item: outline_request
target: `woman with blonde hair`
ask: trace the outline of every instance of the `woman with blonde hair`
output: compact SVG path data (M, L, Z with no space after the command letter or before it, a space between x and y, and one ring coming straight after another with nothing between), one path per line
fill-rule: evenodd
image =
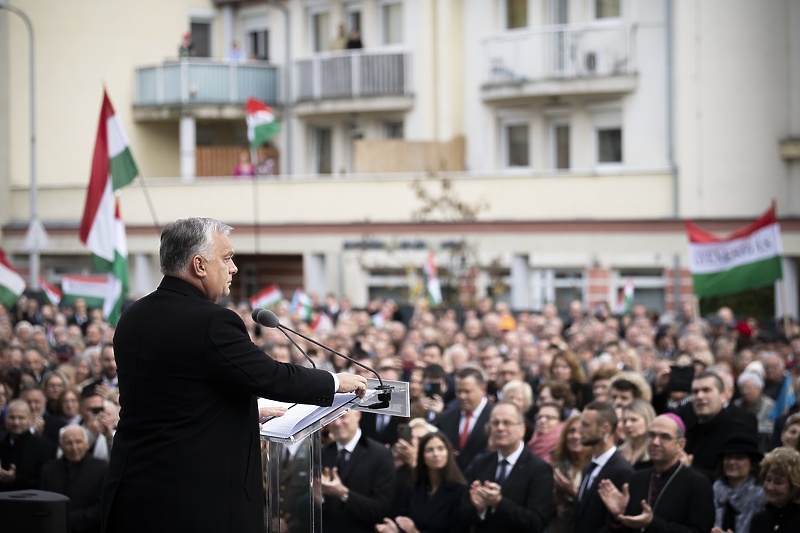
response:
M784 447L780 447L766 454L760 465L761 471L759 476L765 493L766 508L753 517L750 530L754 532L780 531L793 532L800 531L800 451Z
M642 469L652 465L648 452L648 441L647 437L648 429L656 416L655 410L650 403L640 399L635 399L632 403L624 407L622 420L625 436L623 444L619 447L619 451L623 458L636 469Z
M530 384L520 380L511 380L503 386L501 391L503 400L508 401L516 405L523 414L525 421L525 434L523 439L526 443L532 436L534 427L533 398L533 392Z
M576 510L578 492L582 479L582 471L591 458L591 448L582 444L580 434L580 414L576 413L571 416L564 422L557 445L552 454L552 464L554 476L554 496L553 500L555 513L546 530L549 533L571 533L574 526L574 518Z

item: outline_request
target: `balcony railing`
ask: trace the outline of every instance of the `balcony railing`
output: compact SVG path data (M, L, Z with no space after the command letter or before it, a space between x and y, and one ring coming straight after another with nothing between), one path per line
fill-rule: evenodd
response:
M626 26L583 26L555 25L530 31L519 32L515 31L488 38L484 41L483 47L486 76L484 86L512 85L547 80L618 76L635 73L634 28Z
M295 100L299 102L330 99L348 99L378 96L400 96L410 94L410 56L406 53L387 53L361 51L357 52L343 52L320 55L310 59L295 62Z
M278 104L278 75L277 68L268 64L255 62L237 63L192 58L188 60L169 60L160 65L136 68L135 106L170 106L200 104L209 105L241 105L251 96L271 105Z

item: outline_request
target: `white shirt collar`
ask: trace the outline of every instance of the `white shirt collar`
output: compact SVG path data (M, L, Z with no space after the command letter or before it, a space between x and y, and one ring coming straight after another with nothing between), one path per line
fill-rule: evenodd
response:
M503 457L502 453L498 451L497 453L498 457L498 465L503 459L507 460L510 466L513 467L516 463L524 449L524 445L521 440L516 450L506 457Z
M357 443L361 437L362 433L360 429L358 429L354 437L350 441L343 445L342 445L337 442L337 450L341 450L342 448L346 449L349 453L353 452Z
M610 458L616 451L616 446L612 446L611 448L599 456L595 458L594 456L591 461L595 463L599 466L594 470L598 470L601 468L607 463Z

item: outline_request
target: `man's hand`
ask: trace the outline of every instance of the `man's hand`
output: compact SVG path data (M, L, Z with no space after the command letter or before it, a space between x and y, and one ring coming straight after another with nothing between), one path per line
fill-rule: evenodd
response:
M282 407L264 407L259 409L259 422L263 424L263 423L272 418L277 417L283 416L286 412L288 408Z
M324 496L333 496L341 499L345 494L349 493L349 489L343 485L342 481L338 474L338 468L336 467L331 468L325 467L323 469L321 481L321 491Z
M627 506L630 497L629 492L629 487L626 482L623 486L621 493L609 479L603 479L598 486L598 494L604 503L612 517L616 519L622 514Z
M483 500L488 507L496 507L502 500L501 488L499 484L492 482L488 481L484 481L483 487L484 493Z
M399 458L406 464L411 467L415 466L418 451L416 446L399 437L394 446L394 450Z
M573 484L571 479L564 475L561 471L554 469L554 480L555 488L560 492L569 498L573 498L577 496L577 490Z
M653 519L653 511L646 501L641 500L642 512L640 515L633 516L621 515L617 516L617 520L626 527L634 529L643 529L649 526Z
M401 531L405 533L419 533L414 521L410 518L405 516L398 516L395 520Z
M13 483L16 479L16 466L12 463L7 471L0 466L0 483L9 484Z
M439 395L434 395L431 397L424 396L421 400L421 404L427 411L431 411L440 414L444 409L444 403L443 398Z
M349 373L343 373L345 372L336 374L339 381L339 389L335 392L346 393L354 392L359 398L363 398L365 396L367 388L367 382L365 377Z
M36 416L34 420L33 427L34 432L37 436L41 437L43 433L45 425L44 417L40 416Z

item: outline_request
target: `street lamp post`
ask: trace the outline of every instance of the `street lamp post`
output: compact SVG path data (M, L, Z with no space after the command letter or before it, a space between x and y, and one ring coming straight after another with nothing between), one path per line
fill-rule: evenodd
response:
M29 288L35 291L39 291L40 254L41 237L44 233L38 217L38 195L36 169L36 123L35 100L35 68L34 35L32 24L27 15L19 9L7 3L7 0L0 0L0 8L8 11L20 17L26 26L29 36L30 70L30 190L29 194L30 206L30 223L28 237L30 244L30 262L29 267L30 271Z

